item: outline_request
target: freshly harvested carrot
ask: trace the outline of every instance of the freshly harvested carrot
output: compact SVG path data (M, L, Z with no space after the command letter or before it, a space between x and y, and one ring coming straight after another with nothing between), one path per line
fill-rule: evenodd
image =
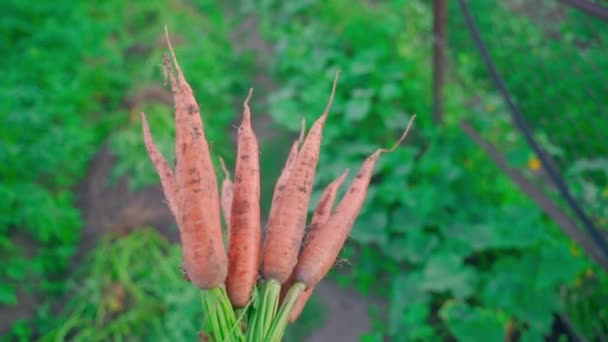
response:
M224 179L222 183L221 196L221 208L224 219L226 226L230 226L230 218L233 196L233 191L234 185L230 178L230 174L228 170L225 165L224 160L220 157L220 163L224 173Z
M227 259L222 237L219 198L216 177L204 131L198 105L192 91L183 74L171 45L166 31L167 41L172 57L172 63L165 55L164 62L165 70L170 79L174 103L176 127L176 160L175 179L179 191L177 203L179 210L180 237L183 251L184 265L189 277L195 285L203 289L210 289L219 286L225 279L227 271Z
M311 220L311 224L309 229L308 234L315 233L322 228L322 227L329 219L331 215L337 193L349 173L349 169L346 169L343 173L329 184L323 192L316 207ZM308 237L304 241L304 248L308 242Z
M285 187L288 181L294 166L297 158L299 145L302 143L305 132L305 119L302 119L302 123L301 128L299 139L293 143L285 165L275 185L268 218L272 217L276 209L281 193Z
M169 207L176 220L179 218L179 211L177 205L177 196L178 190L175 183L175 179L171 168L165 158L154 143L146 117L145 113L141 112L142 125L143 129L144 142L150 158L160 178L163 191Z
M248 304L253 288L257 280L261 240L260 189L259 149L257 139L251 127L250 109L248 103L252 95L252 89L250 89L249 94L244 103L244 110L242 123L238 130L237 149L237 156L235 172L234 194L231 208L230 235L228 255L228 274L226 280L226 289L231 303L238 308L243 308Z
M301 242L304 232L311 191L319 157L319 153L323 130L334 96L339 74L337 72L333 85L330 97L324 112L320 118L316 120L308 134L299 152L294 166L285 188L281 193L281 197L277 204L276 212L270 217L267 236L265 242L262 263L262 274L265 279L277 281L282 284L286 282L297 262Z
M321 229L311 230L307 237L307 242L301 254L294 271L294 278L296 282L305 284L307 289L312 288L325 276L333 264L348 236L364 202L375 165L381 153L392 152L406 137L415 117L415 114L411 119L404 133L391 149L378 149L365 160L356 177L338 205L335 211Z
M316 234L328 220L331 214L338 191L348 174L349 170L347 168L342 174L328 185L322 194L313 214L308 234ZM298 318L311 295L314 289L313 286L305 289L303 293L298 298L290 316L289 322L292 323ZM282 298L284 296L294 282L294 275L292 272L292 275L282 290ZM304 240L304 247L307 243L307 237Z

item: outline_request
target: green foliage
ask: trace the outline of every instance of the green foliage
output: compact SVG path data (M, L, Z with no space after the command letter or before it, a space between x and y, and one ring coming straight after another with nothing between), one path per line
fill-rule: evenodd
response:
M552 144L564 148L555 160L565 168L581 157L592 157L605 156L605 145L601 143L604 134L603 128L608 126L608 121L602 99L606 91L605 80L608 75L608 60L605 56L605 45L608 41L608 34L605 29L605 23L579 10L565 6L555 1L544 0L529 8L517 1L485 1L470 3L470 7L497 67L501 70L509 89L530 124L550 135L547 140ZM450 9L454 15L449 15L450 48L457 52L456 58L460 58L465 51L476 51L456 2L451 2ZM467 56L472 59L468 71L491 87L484 65L478 56Z
M79 231L82 224L80 214L74 206L75 197L71 190L83 176L88 163L106 129L108 109L118 105L119 96L126 84L126 79L117 69L120 63L120 54L109 41L99 41L112 35L113 30L103 18L108 12L101 9L95 14L85 3L27 3L16 1L3 2L3 17L0 21L0 33L4 38L1 43L4 54L0 89L2 93L2 117L0 127L0 197L0 230L2 237L0 253L4 266L0 272L0 305L18 305L15 284L27 283L26 291L55 291L62 286L58 276L64 271L79 239ZM93 121L99 125L96 130L91 129Z
M39 314L38 322L48 328L39 341L104 341L108 340L149 341L193 341L204 325L218 322L210 322L210 311L218 299L228 302L224 289L217 289L204 293L183 278L179 270L182 260L180 247L170 243L155 230L150 228L140 228L125 236L106 236L86 258L67 286L71 295L67 303L57 316L44 311ZM287 341L299 341L301 336L309 332L306 327L316 327L315 320L305 310L303 319L287 337ZM202 302L210 307L204 312ZM22 336L25 340L31 336Z
M95 250L90 253L77 274L69 283L68 288L72 294L68 303L58 317L47 317L54 325L51 331L42 336L41 341L60 341L64 340L81 341L127 340L134 341L182 341L194 339L202 324L201 292L184 279L178 269L181 262L181 250L170 244L153 229L139 229L125 237L118 238L106 237Z
M227 37L227 23L215 1L173 2L155 0L143 3L129 4L118 1L95 3L63 1L53 3L3 2L0 23L1 45L5 53L0 81L2 108L0 131L0 197L0 256L4 261L0 276L0 305L18 305L17 284L30 284L21 288L41 296L62 294L64 274L77 248L83 223L76 202L75 187L83 178L90 160L104 140L108 138L111 151L118 157L112 181L125 174L132 176L131 189L137 189L158 181L143 148L139 118L139 110L147 110L153 130L162 150L171 158L169 143L172 132L169 105L153 105L159 98L145 98L141 101L130 101L151 84L157 87L162 86L161 54L166 52L163 30L165 23L171 32L180 61L198 98L210 129L206 132L215 153L228 155L231 145L226 131L233 116L231 108L232 93L246 93L235 88L235 71L241 69L233 62L235 57ZM14 324L15 329L27 330L27 325Z
M451 333L460 341L498 341L503 339L503 327L507 325L508 315L499 311L495 311L477 307L472 307L465 303L456 301L454 302L446 302L441 308L438 315L445 321Z
M158 183L159 178L151 163L143 142L141 122L137 121L112 135L109 141L110 150L117 156L117 161L112 171L112 181L116 181L120 176L129 175L129 185L132 190L137 190L149 185ZM162 105L151 105L144 109L150 125L154 141L156 145L168 161L170 165L174 165L174 119L169 107Z
M468 118L505 152L511 166L528 169L531 154L521 136L513 132L508 116L473 48L459 48L467 33L463 28L454 39L460 39L453 57L458 61L452 74L460 81L446 84L445 124L439 128L431 122L431 90L430 39L431 8L420 1L372 3L345 1L303 1L288 3L265 1L254 2L260 12L262 32L274 45L274 54L268 65L283 86L270 97L270 112L277 123L295 132L298 128L300 114L311 123L323 110L333 75L338 68L343 70L334 105L326 126L318 172L317 192L345 168L357 169L365 157L376 148L390 146L405 126L411 113L419 114L413 131L402 147L381 157L365 205L343 254L354 265L347 273L334 276L341 282L352 284L364 293L385 296L390 287L388 322L365 337L371 341L387 336L397 340L436 340L454 337L460 340L502 340L508 322L513 322L525 340L537 340L551 333L554 314L565 309L561 289L592 265L572 251L570 242L460 130L457 124L461 118ZM512 70L522 68L521 91L538 92L541 84L527 83L535 71L524 55L515 60L503 50L499 60ZM514 18L509 24L520 28L512 43L516 44L529 32L531 40L540 38L528 22ZM523 108L540 120L548 111L536 105ZM480 25L504 24L492 7L494 13ZM571 111L576 118L593 109ZM546 146L552 147L553 141L540 138ZM557 55L564 51L546 49ZM305 113L298 112L298 108L310 109ZM532 102L535 98L530 95L524 99ZM558 156L559 149L549 151Z
M588 268L585 272L578 275L568 290L565 302L568 314L583 336L589 336L596 337L597 340L604 340L608 338L608 308L605 304L608 297L608 273L594 271L593 268ZM588 319L592 317L595 319Z
M149 85L160 86L162 81L161 54L166 53L164 36L153 37L153 32L160 33L159 29L166 22L172 37L179 37L173 41L178 61L190 85L201 108L206 137L209 142L214 157L222 156L229 164L234 160L234 147L229 132L236 112L232 103L246 95L246 85L248 79L241 76L246 75L247 60L238 61L228 38L228 24L214 1L200 1L182 5L190 8L187 16L183 11L177 11L170 17L161 16L161 12L166 12L167 3L161 2L151 9L156 16L154 21L146 23L146 29L129 38L145 44L155 43L160 39L163 49L155 49L148 57L138 74L136 85ZM134 191L158 182L158 177L147 156L141 135L141 124L139 118L139 112L143 111L147 114L155 141L168 160L173 160L174 137L173 108L172 104L154 105L150 104L159 99L146 99L132 108L132 116L138 117L109 137L110 149L118 158L112 175L114 181L125 175L129 175L130 189ZM170 87L166 86L166 92L170 95ZM204 36L199 35L201 30L205 32Z
M280 86L269 96L268 109L278 127L297 133L302 115L310 125L324 109L335 70L343 69L335 102L326 127L314 199L318 198L322 187L348 167L353 172L375 148L392 146L413 112L419 114L410 137L399 149L380 158L365 206L343 255L355 266L333 278L366 294L385 297L390 304L387 313L362 340L500 340L511 326L521 334L521 341L538 341L549 334L555 313L567 313L581 333L593 341L608 337L608 312L605 306L607 276L561 233L456 126L461 119L467 118L507 155L510 164L537 179L532 154L516 132L470 40L455 2L449 2L450 76L445 91L445 124L439 128L431 122L431 10L428 2L395 0L387 2L250 0L244 2L244 10L256 10L263 36L273 44L273 55L268 58L270 73ZM125 106L133 93L162 84L161 55L165 52L162 28L167 24L181 65L199 101L214 156L222 155L230 165L235 155L229 137L233 97L244 98L247 65L237 61L227 35L231 26L218 4L212 0L84 3L61 1L52 4L4 1L0 29L5 53L0 81L2 111L0 130L0 252L4 267L0 272L0 305L18 305L17 289L44 295L62 294L66 289L64 274L77 247L82 222L73 188L84 176L87 164L105 139L116 159L111 182L128 174L132 191L159 182L143 149L138 112L147 112L155 140L167 158L173 160L172 105L148 98ZM535 136L561 167L576 194L600 227L608 227L608 177L601 128L607 127L606 116L599 115L608 62L603 51L607 30L578 11L551 12L553 1L538 2L549 13L544 26L512 2L479 2L469 2L481 29L515 99L537 131ZM37 308L35 333L29 320L14 321L10 338L30 340L39 332L47 339L116 340L190 340L202 324L199 292L178 277L179 251L150 231L139 231L125 239L105 240L92 254L67 289L74 294L58 317L48 304ZM309 307L289 335L312 329L317 315ZM546 33L563 39L546 39Z

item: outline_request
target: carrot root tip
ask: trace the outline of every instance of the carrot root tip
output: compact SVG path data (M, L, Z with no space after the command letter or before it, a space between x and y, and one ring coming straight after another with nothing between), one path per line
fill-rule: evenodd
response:
M416 114L413 114L409 121L407 126L405 130L401 136L398 140L392 147L388 149L384 148L378 150L379 152L384 153L388 153L392 152L404 141L408 134L411 128L416 117Z
M323 114L323 116L327 116L331 107L333 103L338 82L341 71L338 69L336 72L333 83L331 92L330 97L327 104Z
M298 145L300 145L303 143L305 135L306 127L306 119L304 118L302 118L301 123L301 127L300 134L298 140Z

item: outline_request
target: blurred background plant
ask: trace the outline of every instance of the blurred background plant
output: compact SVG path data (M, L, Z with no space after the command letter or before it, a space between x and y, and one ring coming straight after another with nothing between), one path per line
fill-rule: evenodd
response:
M419 117L405 145L381 159L366 203L342 257L349 261L334 270L330 281L339 285L329 297L354 288L359 295L350 299L370 304L370 323L351 322L350 326L369 327L360 337L364 341L396 340L535 341L550 339L608 340L608 276L603 269L527 196L458 125L465 119L502 153L510 166L526 176L571 215L545 175L542 164L516 128L471 39L457 1L448 1L446 27L447 32L442 124L433 121L433 5L426 1L297 1L251 0L220 2L210 0L88 3L60 1L53 3L8 1L1 3L0 31L4 56L0 80L2 117L0 128L0 254L4 266L0 272L0 328L5 340L193 340L203 318L197 291L181 280L176 232L158 190L158 181L143 147L138 112L147 112L155 138L166 156L172 156L172 103L160 68L163 26L168 25L182 65L199 101L215 157L222 156L230 166L234 163L233 120L237 120L247 87L254 86L253 113L262 146L263 204L266 208L272 187L303 116L309 125L323 109L333 74L338 67L343 70L334 106L326 128L317 181L319 191L345 168L356 169L362 159L377 147L391 145L414 112ZM604 100L607 88L606 23L554 0L470 1L470 8L497 66L542 148L550 155L581 206L605 236L608 225L608 148L604 142L608 121ZM334 321L322 295L315 297L286 340L301 340Z

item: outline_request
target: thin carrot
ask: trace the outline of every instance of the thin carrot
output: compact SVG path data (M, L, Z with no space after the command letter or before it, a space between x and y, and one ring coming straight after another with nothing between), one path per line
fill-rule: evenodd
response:
M297 159L286 186L277 205L276 213L270 217L267 236L265 242L262 263L262 274L265 279L275 280L282 284L287 280L297 262L301 242L304 232L311 191L319 157L319 151L322 138L322 132L333 101L339 73L337 72L330 97L324 113L316 120L308 134L298 154Z
M180 189L177 204L179 211L180 237L183 249L184 264L189 277L195 285L203 289L210 289L219 286L225 279L227 271L227 258L222 239L219 199L216 177L197 104L191 88L185 79L168 37L168 33L165 27L168 45L172 56L172 63L165 55L164 66L170 80L174 100L176 127L176 164L175 176L177 188Z
M222 169L224 173L224 180L222 181L221 198L221 208L224 219L226 226L230 226L230 217L233 197L233 193L234 185L230 178L230 174L222 158L220 158L220 162Z
M365 160L356 177L338 205L335 211L323 227L308 234L307 242L301 254L294 272L295 281L306 285L306 288L313 288L327 273L333 264L348 236L364 202L375 164L382 153L393 151L406 137L415 117L415 114L411 119L403 135L391 149L378 149Z
M348 174L349 170L347 168L343 173L326 187L321 196L313 214L308 234L314 234L323 227L330 217L338 191ZM314 289L313 287L308 287L304 291L297 300L294 308L290 315L289 323L293 323L298 318L311 295ZM282 291L282 298L284 296L294 282L294 275L293 272ZM307 237L304 240L304 247L307 243Z
M334 180L326 187L321 196L313 214L308 234L315 233L322 228L322 227L330 218L338 190L341 186L349 173L349 169L346 169L341 175ZM306 238L304 241L304 246L308 243Z
M226 279L226 290L233 305L238 308L243 308L248 304L253 288L257 280L260 254L261 235L260 200L260 184L259 151L257 139L251 127L250 109L248 103L252 95L252 89L250 89L249 94L244 103L244 111L242 123L238 131L237 154L235 173L234 193L231 210L230 233L230 240L228 254L228 275Z
M144 142L150 158L160 178L163 191L169 207L176 220L179 218L179 211L177 205L177 197L178 190L175 183L175 179L171 168L163 155L158 149L153 140L145 113L141 112L142 125L143 129Z
M293 143L285 165L279 177L276 182L272 197L270 210L268 218L272 217L277 208L277 204L280 198L281 193L285 187L288 181L294 166L297 158L299 145L302 143L305 132L305 119L302 119L302 123L301 128L299 139Z

